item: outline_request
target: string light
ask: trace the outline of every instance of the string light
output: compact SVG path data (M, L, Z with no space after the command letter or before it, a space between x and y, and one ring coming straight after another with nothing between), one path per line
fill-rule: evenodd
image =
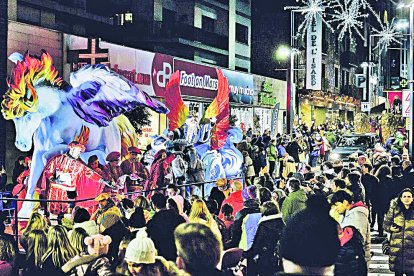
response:
M285 10L292 10L300 13L305 16L302 22L298 28L298 34L303 38L310 27L315 23L319 16L329 29L333 32L333 29L329 23L324 19L325 15L325 10L329 5L329 1L323 0L300 0L304 4L301 6L289 6L285 7Z
M373 29L376 33L376 34L379 38L378 42L374 50L379 49L380 52L384 51L388 51L387 50L391 43L397 43L401 45L402 43L397 38L401 37L401 36L397 30L397 25L395 22L395 17L391 22L390 24L381 24L381 30L378 30L374 28Z

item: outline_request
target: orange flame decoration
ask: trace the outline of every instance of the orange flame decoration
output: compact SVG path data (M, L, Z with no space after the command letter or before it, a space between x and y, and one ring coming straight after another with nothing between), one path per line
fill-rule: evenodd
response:
M122 160L124 160L128 154L128 148L132 146L136 146L138 141L138 137L136 133L136 131L134 127L125 115L120 115L120 116L113 118L116 123L120 132L121 136L121 152Z
M75 136L74 141L76 141L85 146L87 145L89 140L90 130L88 127L84 126L82 126L80 134Z
M34 87L46 81L50 83L51 86L60 87L63 83L63 79L58 76L58 72L54 66L52 58L46 51L42 50L42 54L40 58L30 55L26 53L22 62L18 61L16 66L12 73L12 77L7 81L9 89L5 94L1 105L4 118L8 120L21 117L23 116L25 112L36 112L38 109L38 97Z

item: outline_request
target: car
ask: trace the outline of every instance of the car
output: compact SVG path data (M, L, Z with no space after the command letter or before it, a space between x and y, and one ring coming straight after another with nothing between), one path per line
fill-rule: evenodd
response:
M336 160L341 160L344 162L350 161L349 160L350 155L356 153L365 153L366 150L374 148L375 144L380 142L378 135L374 133L368 133L366 134L346 134L341 137L338 141L335 148L331 152L329 159L333 161Z

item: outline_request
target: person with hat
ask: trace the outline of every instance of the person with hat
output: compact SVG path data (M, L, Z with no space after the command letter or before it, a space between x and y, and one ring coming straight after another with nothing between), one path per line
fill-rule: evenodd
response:
M178 275L178 270L174 264L166 261L163 257L157 255L157 250L155 247L154 243L148 236L144 228L138 231L135 239L132 240L128 245L126 249L125 256L125 260L128 265L128 269L131 275L137 276L140 275Z
M121 211L115 204L108 193L103 193L98 196L94 199L99 203L99 209L92 215L92 219L96 221L99 229L99 233L110 236L112 240L109 250L109 255L114 258L116 257L119 245L122 239L128 232L121 219L122 215Z
M85 152L85 146L76 140L68 144L69 153L58 155L50 159L44 168L41 178L41 188L46 191L48 199L55 200L81 199L93 197L102 192L105 182L101 175L100 175L87 166L80 158L81 153ZM58 214L62 212L66 212L68 208L67 204L54 202L49 204L49 211L54 214ZM93 205L93 201L92 203L82 203L81 205L85 207L89 207Z
M84 242L87 246L87 250L88 254L81 253L70 259L67 263L63 265L62 270L67 275L79 276L88 275L112 275L111 266L110 261L107 256L109 249L109 247L112 241L111 237L98 234L84 238Z
M284 271L287 275L291 274L300 275L334 275L334 266L338 256L340 248L340 241L338 235L337 224L334 219L329 216L329 205L323 196L313 196L307 201L306 208L300 211L288 220L281 237L280 246L280 256L282 259Z
M261 217L261 214L259 206L259 201L257 198L257 187L254 185L247 187L243 189L241 194L244 200L243 207L240 211L236 213L235 221L233 225L232 238L231 242L229 242L229 247L237 247L241 248L245 250L249 249L251 245L256 232L257 231L258 223Z
M143 183L147 180L148 176L148 172L144 165L140 161L138 156L142 153L136 146L132 146L127 149L129 154L127 159L122 162L120 166L123 174L125 175L129 175L130 177L126 179L126 184L129 192L137 191L136 190L135 186L139 186L141 191L142 189ZM135 178L137 180L131 180Z
M116 151L112 151L114 152L111 152L107 155L106 160L109 163L105 165L103 169L104 175L104 179L109 182L116 183L117 183L119 178L123 175L123 172L119 164L121 153ZM110 188L106 186L105 191L106 192L110 192Z

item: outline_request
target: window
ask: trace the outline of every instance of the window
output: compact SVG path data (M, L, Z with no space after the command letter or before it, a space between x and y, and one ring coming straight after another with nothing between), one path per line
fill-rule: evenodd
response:
M346 87L344 86L348 84L346 82L347 76L347 72L344 70L342 70L341 83L342 87Z
M33 8L21 5L18 5L18 9L17 16L18 20L23 22L33 24L40 25L40 10Z
M210 32L214 32L215 28L215 20L211 18L206 16L202 16L202 29Z
M337 68L335 68L335 87L339 87L339 69Z
M237 23L236 24L236 41L241 43L248 44L248 39L249 31L247 26Z

